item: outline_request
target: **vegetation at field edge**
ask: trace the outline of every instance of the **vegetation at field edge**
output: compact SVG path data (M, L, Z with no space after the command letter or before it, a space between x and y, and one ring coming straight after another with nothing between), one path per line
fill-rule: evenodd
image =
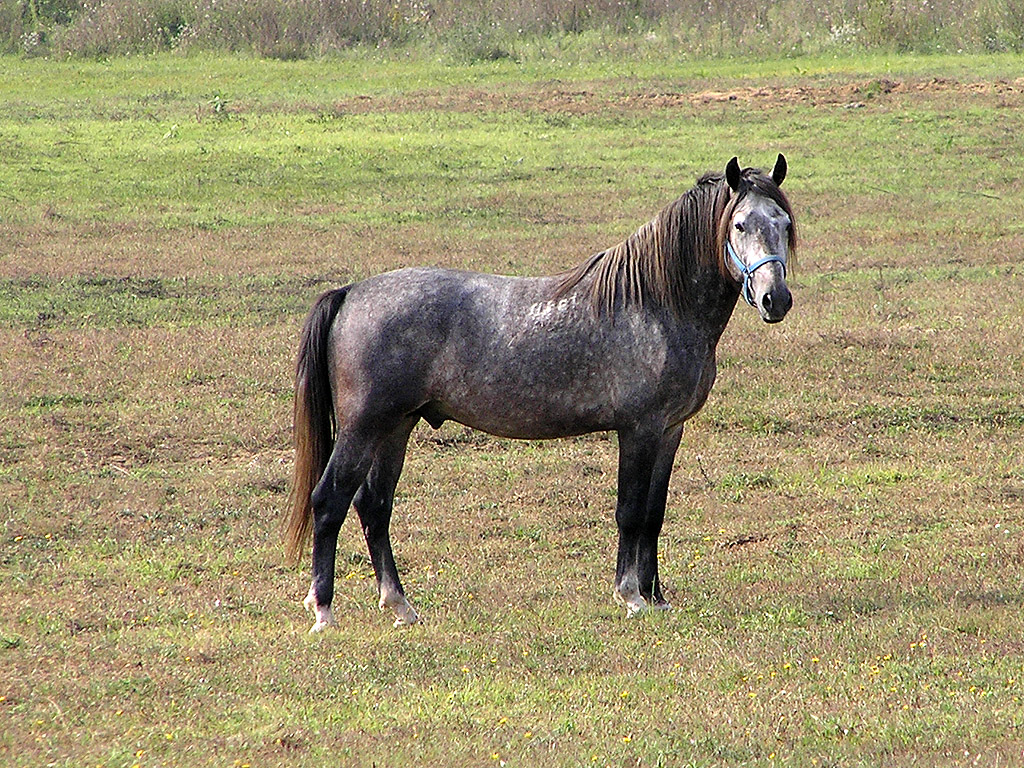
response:
M0 51L40 55L99 57L162 51L241 51L286 60L316 57L357 48L430 49L457 61L493 61L565 54L604 57L609 46L621 53L703 58L725 55L797 55L854 48L908 52L999 52L1024 50L1024 10L1013 0L934 0L915 2L764 0L705 0L671 4L662 0L622 0L581 3L563 0L538 0L517 3L405 0L143 0L1 0L0 11Z

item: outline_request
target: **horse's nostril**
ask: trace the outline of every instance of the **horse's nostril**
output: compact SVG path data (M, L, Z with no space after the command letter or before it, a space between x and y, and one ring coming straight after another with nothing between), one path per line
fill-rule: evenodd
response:
M770 293L766 293L762 299L762 305L765 310L768 311L772 310L773 302Z

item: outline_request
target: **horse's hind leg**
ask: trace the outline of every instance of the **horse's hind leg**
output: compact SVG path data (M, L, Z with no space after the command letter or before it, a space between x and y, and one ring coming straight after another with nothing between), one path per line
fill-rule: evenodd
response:
M402 423L379 447L368 475L358 491L353 504L359 516L376 577L381 609L390 608L396 616L395 627L409 625L418 622L418 616L405 596L394 559L389 532L396 486L403 467L410 432L419 418L413 417Z
M334 592L334 578L338 534L354 495L366 476L372 463L372 451L367 449L367 441L358 439L351 434L339 435L326 469L311 497L313 516L312 581L309 594L303 604L314 612L316 621L310 632L318 632L336 624L331 608Z

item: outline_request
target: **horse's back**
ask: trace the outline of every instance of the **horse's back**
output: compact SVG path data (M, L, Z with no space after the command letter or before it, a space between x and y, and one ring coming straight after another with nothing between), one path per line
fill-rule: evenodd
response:
M513 436L552 436L609 427L606 418L580 420L582 412L593 409L579 401L588 395L578 391L578 377L570 376L567 369L597 368L592 348L579 343L586 314L575 300L554 300L557 278L520 278L433 268L409 268L379 275L352 285L332 330L331 353L337 399L342 412L409 413L420 411L434 424L449 418L491 432Z

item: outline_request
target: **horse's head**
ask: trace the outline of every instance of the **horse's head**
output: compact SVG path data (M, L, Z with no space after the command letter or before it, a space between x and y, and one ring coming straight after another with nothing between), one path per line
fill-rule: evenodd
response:
M741 294L749 305L756 307L765 322L773 323L781 321L792 306L793 300L785 281L787 264L796 244L791 208L780 188L787 172L787 162L780 153L770 176L750 168L741 170L736 157L727 164L725 178L733 193L732 200L727 209L721 232L724 263L728 272L740 285Z

